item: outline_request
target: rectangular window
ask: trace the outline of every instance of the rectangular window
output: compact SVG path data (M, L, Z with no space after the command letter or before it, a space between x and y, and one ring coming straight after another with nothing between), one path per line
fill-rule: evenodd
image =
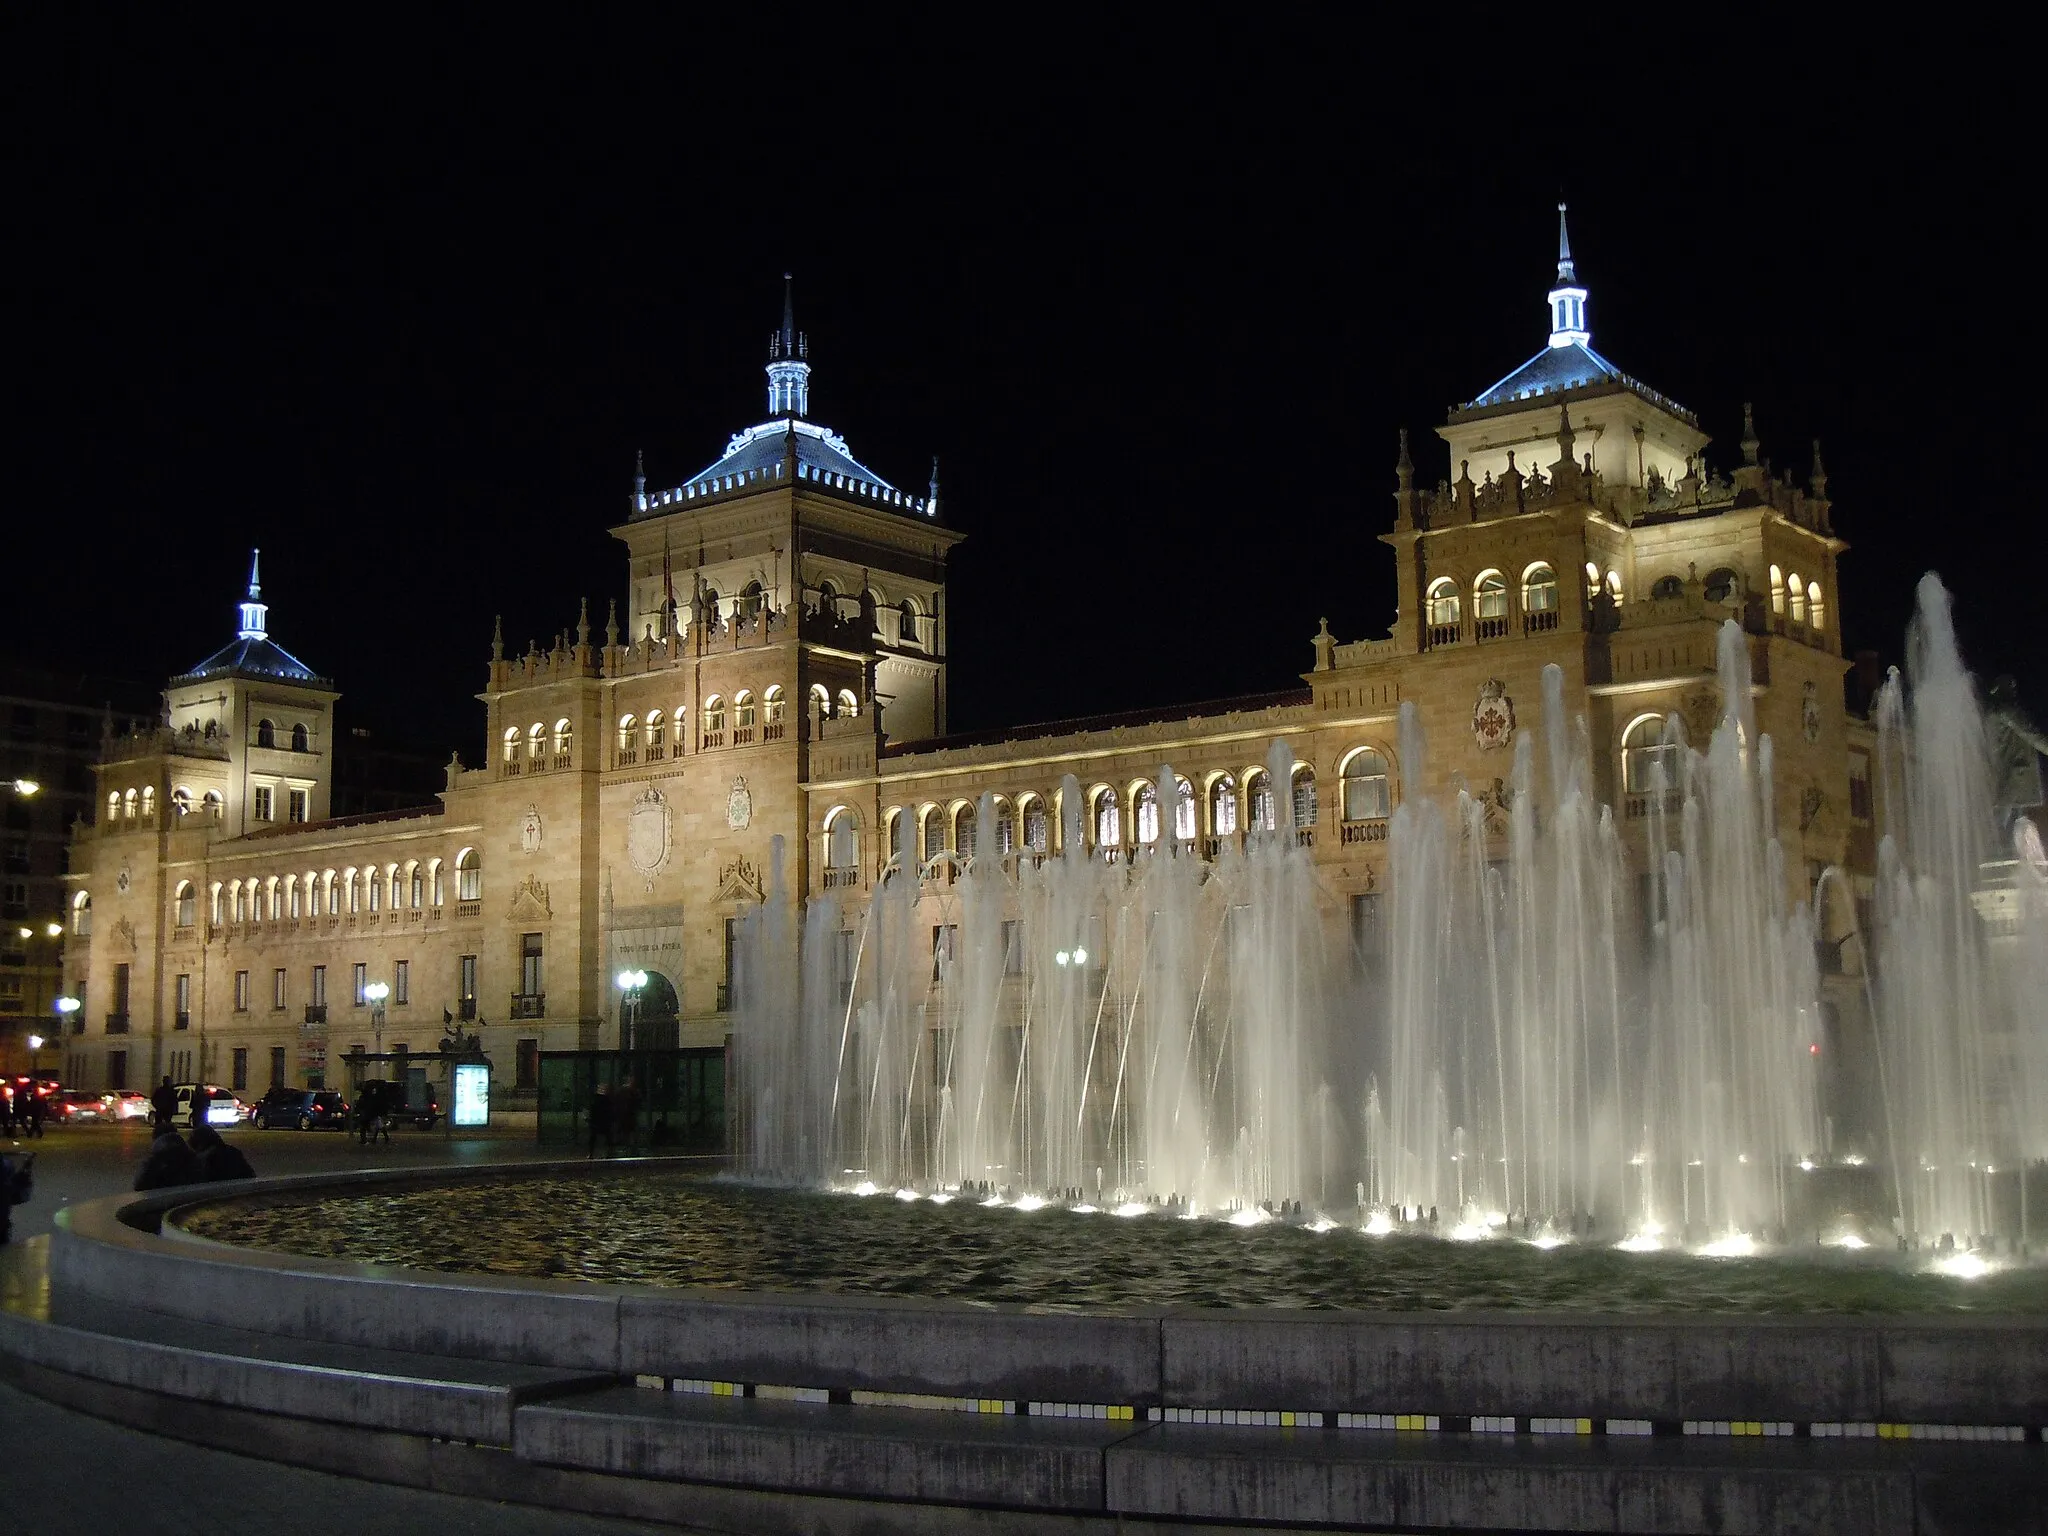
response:
M728 1011L732 1005L732 992L735 972L736 950L739 920L733 917L723 919L723 944L721 978L718 989L717 1006L719 1012Z
M28 907L28 888L26 882L10 881L0 885L0 915L12 918L26 916Z
M286 1087L286 1047L272 1047L269 1052L270 1064L270 1086L276 1088Z
M352 965L352 985L354 1006L361 1008L367 1004L366 989L368 983L367 964L363 962L357 962Z
M521 991L524 996L533 997L543 994L543 936L538 933L522 934L521 945Z
M515 1092L533 1092L537 1088L538 1072L539 1040L535 1038L522 1038L517 1041L515 1063Z
M125 1050L109 1051L107 1058L107 1086L109 1090L119 1091L127 1089L127 1064L128 1054Z
M288 820L293 823L302 823L308 820L309 792L301 788L291 788L288 793Z
M273 973L273 995L272 1008L282 1010L286 1005L287 981L287 971L283 968L276 968Z
M459 959L458 997L467 1002L473 1002L477 994L477 955L461 955Z
M248 1089L248 1075L249 1053L247 1048L237 1047L232 1051L231 1088L239 1092Z
M394 966L393 1002L398 1005L409 1004L409 959L398 959Z
M239 1013L247 1013L251 1005L251 973L246 970L237 970L234 979L234 1010Z
M187 1030L191 1025L191 975L187 973L177 973L174 983L174 1029Z
M312 972L312 989L311 1002L316 1006L325 1006L327 1001L326 980L326 965L315 965Z
M269 786L257 786L253 792L252 820L267 822L273 820L273 789Z
M129 963L119 963L114 967L113 1012L124 1016L129 1012L131 969Z

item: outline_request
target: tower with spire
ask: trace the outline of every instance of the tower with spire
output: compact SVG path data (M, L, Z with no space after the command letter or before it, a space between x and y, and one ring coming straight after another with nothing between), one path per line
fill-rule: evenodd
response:
M793 310L793 274L784 272L785 293L781 326L771 337L767 367L769 414L774 417L803 417L808 415L808 388L810 369L807 359L807 337L796 329Z
M1561 200L1558 204L1558 260L1555 284L1547 296L1552 318L1548 345L1553 349L1576 345L1585 346L1591 341L1586 314L1588 292L1578 281L1571 252L1567 223L1567 205Z

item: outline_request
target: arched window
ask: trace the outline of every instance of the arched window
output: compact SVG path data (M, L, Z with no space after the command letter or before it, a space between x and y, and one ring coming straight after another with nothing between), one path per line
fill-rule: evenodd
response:
M763 589L759 581L750 581L743 588L737 602L737 618L742 625L752 625L761 615L763 604Z
M905 598L898 607L898 622L899 644L905 648L922 648L919 608L913 599Z
M297 723L292 726L291 733L291 750L297 753L307 753L310 749L309 733L306 726L302 723Z
M555 767L568 767L573 750L573 726L570 720L564 716L555 723L553 748L556 760Z
M275 724L268 718L259 719L257 730L257 747L262 748L274 748L276 744Z
M1653 599L1666 600L1682 596L1684 591L1684 580L1674 574L1668 574L1659 578L1653 583L1650 594Z
M810 706L814 718L821 721L831 716L831 698L829 690L823 684L813 684L809 692Z
M1096 846L1100 849L1117 849L1122 845L1122 829L1119 797L1114 790L1105 786L1096 791L1093 820Z
M1809 622L1812 627L1818 629L1825 627L1823 602L1821 588L1817 581L1808 582L1807 593L1809 612Z
M296 921L302 916L302 892L296 876L288 875L284 881L286 909L291 920Z
M1138 844L1149 846L1155 844L1159 838L1160 823L1157 787L1148 781L1136 788L1134 799L1134 819Z
M1276 830L1275 808L1270 775L1260 769L1246 778L1246 797L1248 808L1248 831L1269 833Z
M1317 821L1318 809L1316 777L1312 768L1304 763L1295 767L1292 788L1293 826L1298 830L1313 829Z
M458 894L458 902L473 902L481 900L481 864L480 857L474 848L461 850L456 861Z
M1015 808L1000 798L995 801L995 836L996 850L999 856L1006 857L1017 851L1017 821Z
M1724 566L1709 572L1704 585L1704 597L1709 603L1722 604L1730 602L1738 595L1740 586L1739 572Z
M218 735L218 722L211 718L206 721L203 732L204 739L210 741L215 740Z
M233 923L244 924L249 918L249 905L252 898L252 890L247 882L237 880L230 883L230 898Z
M189 815L192 807L190 789L184 786L176 786L172 792L171 801L174 818L181 821Z
M1678 789L1680 782L1680 763L1679 746L1666 740L1666 723L1662 717L1652 714L1642 716L1630 724L1624 733L1622 753L1624 792L1631 795L1654 794Z
M1194 791L1189 780L1177 775L1175 781L1174 838L1182 842L1190 842L1197 836L1197 818Z
M1787 574L1786 583L1791 618L1796 623L1804 623L1806 618L1806 589L1798 572Z
M218 822L224 817L224 802L220 792L213 790L207 790L202 797L202 810L208 820Z
M842 717L852 717L859 715L859 701L855 693L849 689L840 689L837 698L837 714Z
M424 870L416 863L409 866L407 871L409 903L410 909L419 910L424 906L425 888Z
M273 876L265 879L266 915L270 921L278 921L282 915L282 892L277 878Z
M900 865L907 862L911 851L908 846L908 842L912 819L909 813L899 809L890 812L886 819L886 833L889 858Z
M210 891L210 925L215 928L223 926L224 910L224 889L221 882L213 882Z
M360 890L357 868L351 866L343 871L342 882L346 895L348 913L352 916L359 912L361 907Z
M931 806L924 812L921 825L921 859L927 862L945 850L946 823L943 811L938 806Z
M503 760L505 764L516 769L520 761L520 733L517 727L507 727L503 737Z
M1211 783L1208 790L1209 818L1212 835L1219 837L1233 836L1238 830L1239 816L1237 785L1233 775L1225 773L1217 776Z
M1622 577L1618 570L1610 569L1606 574L1606 583L1608 591L1614 602L1618 604L1624 601L1624 590Z
M1527 568L1522 575L1522 604L1525 616L1533 619L1536 615L1555 615L1559 607L1558 584L1555 568L1544 562L1536 562ZM1530 628L1555 627L1531 623Z
M187 930L195 925L196 919L196 894L191 881L180 881L175 891L175 927Z
M839 593L835 583L828 579L820 583L819 592L818 609L821 615L838 618Z
M1487 570L1476 579L1473 590L1474 612L1479 638L1500 638L1507 633L1509 610L1508 587L1504 576L1499 570Z
M746 739L751 739L751 734L756 722L757 707L755 699L750 691L742 690L735 695L734 704L734 723L736 732L747 732Z
M1365 748L1354 752L1345 759L1341 771L1342 810L1345 822L1382 820L1390 816L1391 802L1387 760L1376 750Z
M1031 795L1020 804L1023 844L1038 854L1049 853L1049 820L1045 801L1037 795Z
M975 846L977 815L975 804L969 800L956 807L953 817L953 845L956 852L964 859L974 852Z
M395 864L387 868L387 874L390 890L390 909L395 913L403 906L404 887L400 870Z
M367 896L368 911L373 915L380 911L382 899L383 884L375 868L365 868L363 877Z
M637 717L631 714L625 714L619 719L617 730L617 749L621 761L628 762L634 761L637 754L637 746L639 723Z
M140 806L142 819L146 823L153 823L155 816L155 791L153 786L145 786L141 792Z
M430 905L437 910L445 904L445 868L441 859L436 858L429 861Z
M122 813L122 795L117 791L109 792L106 815L106 821L110 824L120 820Z
M1599 567L1593 562L1588 561L1585 566L1587 585L1587 595L1589 599L1598 595L1601 587L1601 579Z
M703 730L708 744L714 738L722 737L725 727L725 705L721 696L714 694L706 699L703 708Z
M320 885L316 876L309 872L306 879L308 915L317 918L323 914Z
M541 764L545 757L547 733L543 724L535 721L530 727L528 733L528 757L533 764Z
M1774 564L1769 569L1772 611L1781 616L1786 610L1786 599L1784 578L1780 567Z
M666 726L662 711L656 709L648 712L644 725L644 735L647 753L647 760L651 762L661 760L665 753Z
M1438 643L1457 638L1461 622L1461 601L1457 585L1449 578L1438 578L1429 586L1426 606L1427 620L1433 641Z
M92 909L90 895L84 891L80 891L73 897L71 919L71 932L75 937L90 937L92 930Z
M858 818L852 811L845 807L837 807L827 814L824 824L824 858L827 888L853 884L857 878L859 863Z
M763 698L764 714L764 739L779 739L784 725L786 699L780 685L772 685L766 691Z

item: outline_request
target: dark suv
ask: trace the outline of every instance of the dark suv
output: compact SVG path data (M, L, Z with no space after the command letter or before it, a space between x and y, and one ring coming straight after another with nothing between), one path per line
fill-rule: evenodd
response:
M340 1092L279 1087L268 1090L257 1103L252 1119L256 1128L296 1128L302 1130L321 1128L346 1129L349 1107Z

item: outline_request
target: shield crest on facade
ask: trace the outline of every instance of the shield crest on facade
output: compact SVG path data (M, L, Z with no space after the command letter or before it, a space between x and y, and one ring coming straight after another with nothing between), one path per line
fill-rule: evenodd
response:
M643 873L653 872L665 861L669 845L669 810L659 790L648 788L636 798L627 824L627 852L632 865Z

